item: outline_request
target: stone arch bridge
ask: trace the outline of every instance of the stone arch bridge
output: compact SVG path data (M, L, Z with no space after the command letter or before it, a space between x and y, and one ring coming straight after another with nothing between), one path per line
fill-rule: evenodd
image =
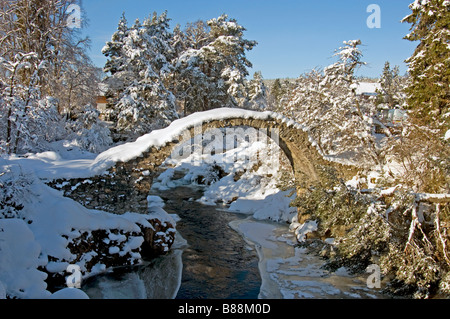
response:
M194 114L174 122L167 128L153 132L140 138L134 142L115 147L99 155L90 168L89 176L67 180L55 180L48 184L54 188L64 191L64 195L75 200L90 209L102 210L117 214L128 212L146 213L148 209L148 197L153 180L157 173L158 167L172 154L173 150L188 138L193 138L204 133L208 130L235 127L255 128L259 132L264 132L278 144L289 160L296 179L304 181L305 185L319 179L317 168L324 165L332 165L339 168L341 172L350 172L352 169L324 159L310 140L308 135L300 125L276 113L270 112L259 112L230 108L222 108Z

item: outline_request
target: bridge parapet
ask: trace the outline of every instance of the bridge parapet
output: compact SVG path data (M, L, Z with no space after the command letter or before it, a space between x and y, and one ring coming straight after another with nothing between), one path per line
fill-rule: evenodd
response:
M350 171L345 166L326 160L311 141L308 135L300 125L277 114L269 112L263 113L237 109L218 109L195 114L175 122L166 129L155 131L139 139L135 142L119 146L99 155L92 168L93 177L52 181L49 185L64 192L65 196L72 198L88 208L106 211L117 214L129 212L146 213L148 209L148 196L153 180L157 173L157 169L173 154L174 149L182 143L200 136L209 130L241 127L252 128L275 141L290 161L295 178L302 181L307 186L318 179L317 167L324 165L332 165L339 168L343 172Z

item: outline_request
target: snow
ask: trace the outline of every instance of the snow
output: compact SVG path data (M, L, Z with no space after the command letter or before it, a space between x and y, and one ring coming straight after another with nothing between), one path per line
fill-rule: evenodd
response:
M49 298L50 299L62 299L66 300L67 299L89 299L89 296L81 290L80 289L72 288L64 288L52 294Z
M295 229L295 235L297 236L297 240L300 242L305 242L306 240L306 236L307 234L318 230L318 225L317 221L307 221L306 223L297 225L295 224L291 225L291 229Z
M359 95L367 94L370 95L374 95L377 93L377 89L379 92L381 89L381 84L377 83L363 82L361 82L356 85L356 94Z
M242 135L246 131L237 131L236 133L240 142L235 148L227 149L222 153L211 155L206 153L201 155L195 153L183 158L173 157L167 160L163 165L166 169L159 177L155 179L152 187L156 189L165 190L182 185L197 185L200 176L207 182L203 195L198 201L206 205L214 205L218 203L229 204L227 211L250 215L259 220L269 220L277 222L290 222L296 214L296 209L289 206L294 197L290 191L280 191L276 185L280 176L280 162L282 158L278 145L270 140L258 141L251 144L245 141ZM280 156L271 160L263 160L256 170L252 170L256 162L254 154L270 156ZM220 166L222 170L226 172L226 176L218 179L213 169L214 165ZM174 180L174 176L176 172L182 172L183 178ZM178 148L182 149L185 145L181 144ZM172 153L177 154L177 149ZM235 175L239 174L238 180Z
M15 219L0 219L0 253L1 257L0 268L0 282L7 292L20 298L47 298L51 294L45 290L46 286L44 280L48 276L44 273L36 269L44 263L39 259L41 247L36 241L33 233L23 220Z
M334 273L323 270L323 259L313 254L309 254L306 249L298 246L295 234L287 230L287 226L277 223L270 223L248 219L232 221L229 225L242 235L250 245L256 249L259 259L259 267L262 283L259 295L259 299L291 299L344 298L377 298L377 293L367 287L365 277L351 276L345 268L340 268Z
M294 126L300 129L300 126L293 121L289 121L284 117L276 113L267 111L265 112L259 112L234 108L221 108L193 114L184 118L174 121L171 125L163 129L154 131L139 138L134 142L121 145L110 149L100 154L94 161L89 168L92 173L100 173L114 165L117 162L126 162L138 157L148 150L152 147L160 148L168 143L178 139L182 135L191 128L216 120L225 120L235 118L269 120L276 119L281 120L285 120L289 126Z
M116 162L129 160L140 155L151 147L159 147L177 138L190 127L214 120L221 120L239 117L264 120L277 119L300 129L299 125L275 113L223 108L196 114L173 122L168 128L156 131L139 138L136 142L120 145L98 155L81 151L77 146L62 142L53 143L53 151L0 158L0 184L18 187L23 208L14 219L0 219L0 297L6 294L20 298L85 298L78 290L64 290L52 296L47 290L46 274L37 268L44 267L50 271L64 272L75 257L67 247L69 241L80 236L83 232L88 234L99 229L111 230L119 229L125 232L140 232L139 225L150 226L148 219L155 218L175 224L176 216L169 216L164 210L163 200L156 196L148 196L149 215L141 215L129 213L119 216L100 211L87 209L71 199L63 197L62 193L47 186L43 181L64 178L90 177L103 172ZM246 214L257 220L269 220L282 223L291 223L296 215L296 209L289 206L294 195L278 190L277 185L280 163L266 160L254 170L253 154L277 154L278 145L270 140L247 143L242 136L238 136L239 145L220 154L192 154L184 158L171 158L166 161L167 169L154 183L154 187L169 188L184 184L195 184L199 176L208 172L212 175L200 201L206 204L218 202L229 204L228 210ZM109 253L123 255L142 245L143 237L125 237L109 232L106 241L111 245ZM77 263L82 271L86 271L86 265L96 254L91 252L86 254ZM105 265L97 264L82 279L107 270ZM217 180L212 167L216 164L229 174ZM185 177L179 180L173 180L175 171L184 171ZM247 236L258 236L253 230L247 229ZM62 262L49 261L49 256L55 257ZM139 254L133 254L134 261L139 261ZM245 130L238 130L236 134L245 134ZM15 181L25 181L24 186ZM233 178L240 173L238 181Z
M2 186L18 180L17 187L22 187L20 183L24 180L28 183L21 190L23 209L18 212L18 218L0 219L0 283L10 296L27 299L52 297L46 289L47 285L44 280L48 276L37 268L44 267L51 272L64 272L75 257L67 247L69 240L80 236L82 232L90 232L101 229L108 231L117 229L127 233L140 232L140 225L150 227L148 219L156 217L165 220L174 220L158 206L154 206L157 201L153 199L148 215L128 213L120 216L100 211L87 209L73 200L65 197L59 192L49 187L33 173L37 171L40 177L45 177L45 172L49 172L50 178L55 172L46 170L51 166L37 165L37 163L46 164L53 162L53 167L58 166L58 172L69 171L73 170L72 161L77 168L81 167L77 160L63 160L59 154L47 153L31 156L27 159L0 159L0 182ZM122 243L121 248L117 246L111 246L110 253L123 255L141 246L144 238L131 236L127 239L123 236L110 233L108 239L112 242ZM105 265L99 264L94 266L89 273L86 268L86 263L93 258L92 252L86 254L76 263L87 277L106 270ZM140 254L133 253L130 262L140 262ZM65 262L57 262L49 261L50 255ZM58 296L67 297L67 291Z
M269 219L276 222L285 221L290 221L296 213L296 209L289 206L292 199L293 201L293 196L289 196L290 191L285 192L280 191L270 195L262 199L246 198L240 198L238 199L230 205L229 211L250 214L256 219L261 220L267 220Z

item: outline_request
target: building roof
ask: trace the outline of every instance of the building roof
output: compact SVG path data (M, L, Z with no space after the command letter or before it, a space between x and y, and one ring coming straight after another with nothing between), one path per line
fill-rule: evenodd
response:
M381 90L381 86L379 83L363 82L359 82L356 88L356 94L359 95L375 95L377 94L377 90Z

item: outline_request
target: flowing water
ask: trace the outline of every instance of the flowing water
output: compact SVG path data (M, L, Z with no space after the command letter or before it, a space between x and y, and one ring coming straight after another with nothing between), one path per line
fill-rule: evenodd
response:
M151 193L164 199L166 212L178 215L176 241L169 254L131 268L117 269L113 272L94 277L85 281L82 288L92 299L109 299L113 298L130 299L246 299L269 298L273 299L314 298L381 298L376 290L367 288L366 281L367 276L354 277L349 275L343 270L331 274L322 269L323 261L319 257L307 253L306 249L298 247L293 234L289 232L288 225L270 222L257 221L246 215L225 212L225 207L217 206L206 206L195 201L202 196L202 188L189 186Z

